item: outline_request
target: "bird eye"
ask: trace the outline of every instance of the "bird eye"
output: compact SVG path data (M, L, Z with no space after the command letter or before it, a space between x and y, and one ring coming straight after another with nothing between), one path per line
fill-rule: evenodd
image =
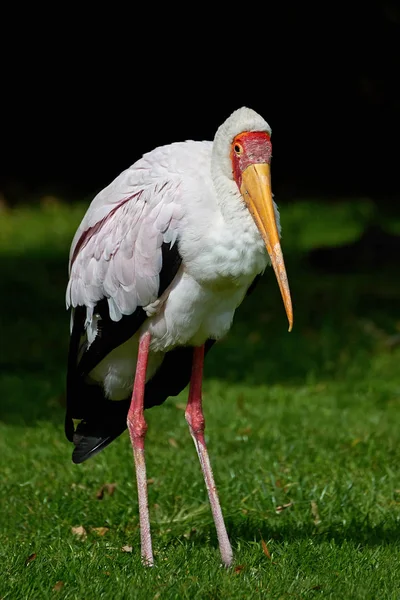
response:
M236 143L234 146L234 150L237 155L241 155L243 152L243 148L240 144Z

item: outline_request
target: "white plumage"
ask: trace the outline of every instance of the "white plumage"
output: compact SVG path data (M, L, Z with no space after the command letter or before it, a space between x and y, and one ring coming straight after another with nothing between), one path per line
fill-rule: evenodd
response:
M237 110L218 131L214 143L188 141L157 148L146 154L97 195L91 204L73 240L70 255L70 278L67 291L67 307L87 306L87 328L92 329L93 308L102 297L108 298L110 316L115 321L134 312L137 306L143 306L150 317L145 326L152 335L150 350L148 378L161 360L151 354L168 351L179 344L201 345L209 338L220 339L229 331L235 311L256 275L263 272L269 260L265 245L229 170L229 152L231 139L243 130L271 132L268 124L253 111L245 108ZM103 380L107 395L112 399L126 398L126 389L133 385L137 341L125 343L124 349L115 349L93 373L94 380ZM178 241L183 266L162 299L157 299L160 272L162 267L161 248L163 242L173 244ZM72 258L79 240L89 232L72 265Z

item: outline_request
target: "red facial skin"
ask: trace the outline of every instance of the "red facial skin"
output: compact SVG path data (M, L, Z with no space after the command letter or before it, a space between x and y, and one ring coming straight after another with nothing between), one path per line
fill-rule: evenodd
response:
M242 182L242 173L249 165L259 163L265 163L270 164L272 153L272 146L269 135L265 132L244 132L235 137L232 143L231 157L234 178L240 190ZM235 151L236 146L239 152Z

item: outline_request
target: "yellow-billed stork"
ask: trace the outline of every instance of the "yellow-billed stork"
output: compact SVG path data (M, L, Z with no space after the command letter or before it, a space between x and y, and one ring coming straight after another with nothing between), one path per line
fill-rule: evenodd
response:
M226 530L205 442L201 392L204 357L214 343L229 331L236 310L268 264L272 264L279 285L291 330L293 319L290 293L280 242L280 219L271 191L271 129L265 120L251 109L244 107L237 110L218 128L213 141L187 141L159 147L148 153L122 173L93 199L72 241L69 260L69 279L66 295L67 308L71 308L71 329L67 383L66 436L75 446L72 457L73 463L81 463L103 449L128 427L133 450L138 491L142 557L145 565L153 565L153 556L148 507L144 445L147 426L144 417L144 409L163 403L168 397L178 395L190 381L188 400L185 416L198 454L208 493L223 562L227 567L232 561L232 551Z

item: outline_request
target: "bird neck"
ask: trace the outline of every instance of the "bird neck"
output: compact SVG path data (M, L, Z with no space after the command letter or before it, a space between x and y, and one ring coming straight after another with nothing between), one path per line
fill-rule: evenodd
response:
M224 222L231 229L236 229L243 232L243 228L254 228L254 223L235 182L231 180L221 171L216 170L212 173L212 177L217 200Z

